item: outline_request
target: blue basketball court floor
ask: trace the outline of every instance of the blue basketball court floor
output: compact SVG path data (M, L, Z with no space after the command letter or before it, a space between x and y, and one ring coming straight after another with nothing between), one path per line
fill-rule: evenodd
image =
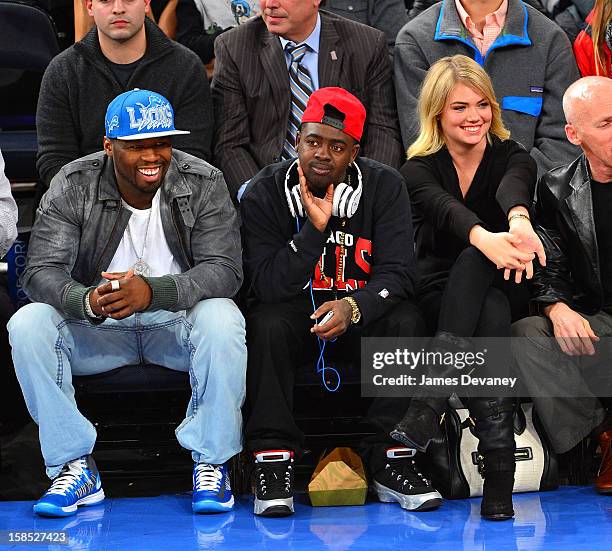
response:
M32 502L0 502L0 531L6 543L7 531L66 531L68 539L67 545L4 544L0 548L74 550L237 550L280 549L313 551L319 549L338 551L383 549L408 551L447 550L511 551L532 550L612 551L612 496L597 495L591 487L561 487L558 491L515 495L514 503L516 515L514 520L500 523L481 520L479 513L480 499L447 501L435 512L408 513L395 504L385 504L369 501L365 506L312 508L304 494L297 497L296 514L292 517L273 519L253 517L251 497L239 497L234 512L215 515L192 515L189 493L145 498L107 498L103 504L88 508L81 508L75 516L62 519L39 518L32 515Z

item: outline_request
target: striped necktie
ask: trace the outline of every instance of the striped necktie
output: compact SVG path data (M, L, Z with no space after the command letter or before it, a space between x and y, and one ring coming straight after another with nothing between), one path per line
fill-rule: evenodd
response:
M285 160L297 157L296 146L296 138L304 111L310 95L313 91L313 83L309 72L305 67L300 64L305 54L309 48L308 44L295 45L289 42L284 49L291 57L289 68L289 77L291 96L291 108L289 116L286 138L283 148L282 157Z

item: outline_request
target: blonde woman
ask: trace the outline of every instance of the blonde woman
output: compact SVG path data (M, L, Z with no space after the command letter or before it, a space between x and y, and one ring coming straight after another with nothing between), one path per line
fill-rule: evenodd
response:
M596 0L593 10L587 17L588 27L579 34L574 43L574 51L580 72L584 76L606 76L612 79L612 0Z
M464 55L441 58L429 69L419 99L420 134L408 151L408 160L401 169L412 201L415 227L417 267L421 276L420 305L432 332L436 332L433 347L444 351L465 351L470 349L469 337L510 337L512 301L508 297L518 289L523 276L532 277L534 253L545 263L543 248L531 225L529 212L537 171L535 163L522 146L509 139L489 77L476 62ZM504 520L513 517L512 496L514 471L513 398L471 398L468 405L480 440L479 448L485 479L481 514L485 519ZM414 397L405 416L391 436L423 452L439 432L439 419L445 408L448 395ZM449 366L447 375L436 372L437 376L458 375L453 366Z

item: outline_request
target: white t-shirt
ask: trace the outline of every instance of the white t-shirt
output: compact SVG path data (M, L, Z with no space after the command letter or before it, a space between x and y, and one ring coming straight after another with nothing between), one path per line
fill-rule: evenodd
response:
M111 272L124 272L134 265L143 251L142 258L151 268L150 276L161 276L169 274L181 274L181 269L170 250L163 230L160 211L160 189L155 195L150 209L139 210L132 207L122 200L123 206L132 212L128 225L112 260L106 271ZM128 234L128 227L130 231L132 240ZM147 232L147 223L150 224Z

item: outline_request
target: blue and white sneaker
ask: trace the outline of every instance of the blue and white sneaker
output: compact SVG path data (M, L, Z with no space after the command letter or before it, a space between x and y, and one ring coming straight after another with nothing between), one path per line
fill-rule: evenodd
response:
M63 517L72 515L76 513L78 506L94 505L103 501L105 496L101 484L100 476L92 456L88 455L66 463L58 476L54 479L50 488L37 502L33 507L33 512L41 516L58 517Z
M192 505L194 513L213 513L224 512L232 510L234 505L234 499L231 488L228 470L226 465L215 465L204 463L195 463L193 471L193 486Z

